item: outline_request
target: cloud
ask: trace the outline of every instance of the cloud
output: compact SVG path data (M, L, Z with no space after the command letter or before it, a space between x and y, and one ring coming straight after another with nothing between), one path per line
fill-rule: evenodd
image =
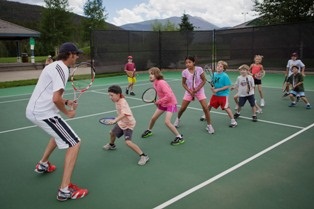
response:
M187 0L149 0L147 4L143 3L136 5L132 8L119 10L113 18L111 23L118 26L126 24L131 23L154 19L160 19L167 18L173 16L181 16L185 13L193 16L197 16L202 18L220 27L231 26L243 23L246 20L250 20L256 18L256 15L251 11L253 7L253 0L222 0L218 1L214 0L193 0L195 1Z

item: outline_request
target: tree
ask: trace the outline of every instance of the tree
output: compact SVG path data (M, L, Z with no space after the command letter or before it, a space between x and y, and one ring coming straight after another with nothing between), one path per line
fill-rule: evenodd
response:
M153 24L152 25L152 30L155 31L178 31L178 29L175 23L170 22L170 20L166 20L168 21L164 24L163 24L160 22L156 20L155 20Z
M180 28L178 29L181 31L194 31L195 26L191 23L189 22L189 18L187 14L184 13L181 19L181 23L179 25Z
M265 0L261 1L257 0L254 0L254 10L261 16L260 20L258 24L263 25L283 23L288 23L305 21L314 19L314 6L313 1L305 0Z
M105 19L106 21L107 15L105 9L102 4L102 0L87 0L87 1L84 6L84 13L87 18L87 19L84 20L83 25L85 33L84 36L84 40L89 40L90 38L91 31L97 29L106 29L106 24Z
M72 23L71 16L67 9L69 5L67 0L44 0L46 5L47 9L43 11L43 16L42 16L40 25L41 31L41 38L42 42L48 53L50 53L54 50L56 55L58 53L58 49L61 43L68 41L72 34L73 28L71 27Z

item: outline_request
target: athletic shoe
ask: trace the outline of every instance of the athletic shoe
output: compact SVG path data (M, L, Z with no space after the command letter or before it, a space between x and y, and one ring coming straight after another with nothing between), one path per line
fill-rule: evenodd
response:
M125 92L128 96L129 92L129 89L127 87Z
M63 191L60 189L58 190L57 199L57 200L61 201L65 201L69 199L79 199L84 197L88 194L88 190L86 189L79 188L79 187L75 185L70 183L70 185L68 187L68 191Z
M257 116L252 116L252 120L253 122L257 122Z
M205 115L202 115L200 119L200 121L204 121L205 119Z
M112 145L109 143L105 145L104 144L103 149L108 150L115 150L116 149L116 145Z
M50 164L49 160L46 165L40 162L38 162L34 171L38 173L49 173L53 172L56 168L56 166L51 164Z
M235 113L234 116L235 120L236 119L240 116L240 113Z
M180 126L180 119L178 118L177 117L173 125L177 128Z
M311 109L311 105L308 104L306 107L306 109Z
M292 102L289 106L290 107L295 107L296 105L297 104Z
M130 95L135 96L135 93L134 92L130 92Z
M146 138L152 135L152 132L149 130L148 130L144 131L144 132L141 136L143 137L141 138Z
M262 114L260 113L263 113L261 108L259 109L258 110L257 108L256 113Z
M209 134L214 134L214 129L212 125L207 125L206 130L207 130Z
M138 165L145 165L147 161L148 162L149 161L149 157L147 156L142 155L141 157L140 155L140 160L138 161Z
M283 97L287 97L289 94L290 93L286 92L283 94Z
M261 99L260 104L261 107L264 107L265 106L265 102L264 99Z
M236 121L232 123L230 123L229 127L232 128L236 127L237 126L237 122Z
M180 139L180 137L176 137L171 143L171 145L177 145L182 144L186 141L183 140L182 134Z

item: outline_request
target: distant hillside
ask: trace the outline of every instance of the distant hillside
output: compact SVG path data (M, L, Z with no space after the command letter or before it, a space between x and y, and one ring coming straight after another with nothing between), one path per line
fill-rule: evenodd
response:
M40 18L42 14L42 12L47 8L45 8L41 6L26 4L25 3L13 2L4 0L0 0L0 19L1 19L29 28L34 30L39 31ZM81 22L85 17L72 13L73 17L73 20L74 24L79 25ZM110 30L122 30L121 28L111 24L107 23L107 29Z
M155 21L159 22L163 24L167 23L168 20L172 23L176 24L179 28L179 25L181 22L182 17L169 17L171 18L161 19L151 20L135 23L127 24L120 26L122 28L126 30L145 31L152 31L152 26L155 22ZM215 25L210 23L199 17L195 17L188 15L189 19L189 22L193 24L196 27L194 31L219 29L219 27Z

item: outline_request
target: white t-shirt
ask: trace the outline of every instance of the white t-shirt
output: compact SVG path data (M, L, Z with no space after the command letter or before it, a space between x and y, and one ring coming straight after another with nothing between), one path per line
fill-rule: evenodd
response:
M30 99L26 109L26 116L28 117L35 118L39 120L50 118L57 115L59 116L59 110L53 102L53 93L61 89L65 89L66 84L69 76L69 68L61 61L57 61L52 63L44 68L41 74L33 92Z
M299 59L295 60L289 59L291 60L288 60L287 66L288 70L289 68L288 77L293 74L292 70L292 66L298 66L299 70L297 71L300 73L301 68L305 67L304 63L300 60Z
M243 97L247 96L255 94L254 93L254 86L255 86L253 77L250 75L245 76L239 75L241 76L238 76L235 84L238 90L238 95L239 97ZM248 85L249 83L250 89L249 93L247 92L248 90Z

